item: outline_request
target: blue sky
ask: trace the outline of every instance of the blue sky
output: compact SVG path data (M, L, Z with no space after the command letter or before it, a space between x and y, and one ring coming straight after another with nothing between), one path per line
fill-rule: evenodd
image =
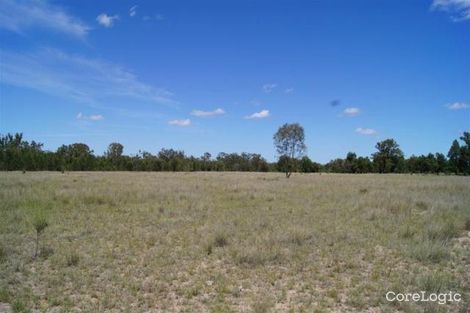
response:
M407 155L448 151L451 141L470 129L470 0L390 1L56 1L22 1L0 0L0 133L23 132L27 139L43 142L46 149L55 150L60 144L85 142L98 154L102 154L110 142L122 142L128 155L143 150L156 153L163 147L181 149L195 157L207 152L258 152L271 161L276 158L271 136L285 122L299 122L304 126L309 157L322 163L354 151L359 155L371 155L378 140L395 138Z

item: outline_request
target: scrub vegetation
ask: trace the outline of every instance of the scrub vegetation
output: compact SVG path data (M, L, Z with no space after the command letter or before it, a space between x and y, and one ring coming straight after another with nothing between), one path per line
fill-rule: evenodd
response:
M75 172L5 172L0 174L0 306L18 312L207 312L468 312L470 291L470 179L465 176L315 174L296 174L287 180L282 173L249 173ZM425 291L460 292L464 302L444 304L390 303L385 298L386 291L399 293Z

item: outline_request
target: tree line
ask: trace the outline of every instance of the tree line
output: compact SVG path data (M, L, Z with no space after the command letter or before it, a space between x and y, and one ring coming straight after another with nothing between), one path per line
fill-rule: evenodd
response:
M357 156L354 152L349 152L344 159L340 158L331 161L325 164L320 164L311 160L305 153L306 149L304 142L303 128L297 124L284 124L274 136L274 141L279 157L277 162L269 162L259 154L253 153L220 153L214 157L208 152L199 157L189 156L182 151L170 149L162 149L156 155L149 152L140 152L134 155L124 155L124 145L117 143L111 143L103 155L95 155L88 145L81 143L77 143L60 146L55 152L43 150L43 143L25 141L21 133L0 135L0 170L7 171L21 170L20 171L182 171L241 171L264 172L285 172L287 177L293 172L311 173L316 172L349 173L449 173L465 175L470 175L470 133L464 132L459 141L457 139L453 141L447 154L439 153L430 153L426 155L405 157L397 142L393 139L388 139L378 142L375 147L377 151L369 157Z

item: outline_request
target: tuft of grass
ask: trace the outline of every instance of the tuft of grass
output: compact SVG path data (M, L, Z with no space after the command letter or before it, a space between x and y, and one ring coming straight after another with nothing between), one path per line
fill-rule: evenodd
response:
M413 238L416 233L416 229L407 224L407 225L404 226L400 228L399 235L402 238L406 239Z
M11 308L13 312L26 312L26 307L24 303L19 300L16 300L12 303Z
M5 287L1 288L0 289L0 302L7 303L10 301L10 295L8 291Z
M54 253L54 249L52 247L48 246L43 246L40 252L39 256L44 259L46 259L53 255Z
M456 237L459 235L459 230L455 223L452 221L446 221L442 223L433 222L431 225L429 225L426 231L426 237L430 240L442 240L446 241Z
M38 211L34 216L33 221L33 225L37 233L40 234L49 226L48 220L46 215L42 211Z
M74 252L67 254L66 260L67 266L71 267L72 266L77 266L80 260L80 259L79 255L75 252Z
M312 237L313 237L311 233L305 230L296 228L289 232L288 237L288 242L298 246L302 245L312 239Z
M335 301L339 301L339 299L338 292L336 288L332 288L327 291L327 296L335 300Z
M422 201L419 201L415 203L416 207L421 210L423 211L428 209L428 205L427 203Z
M270 263L279 263L284 260L284 256L279 250L272 247L268 247L264 246L258 247L250 246L252 247L248 247L242 248L233 252L232 255L236 264L248 266L253 267L263 266Z
M426 239L422 241L413 243L415 244L410 247L410 252L411 256L419 261L424 262L438 263L448 259L450 255L450 250L446 241L439 241Z
M260 297L253 302L251 306L252 310L253 313L264 313L271 312L271 308L274 306L273 301L266 295L262 295L264 296Z
M205 251L207 255L211 255L213 252L213 243L210 241L208 241L204 246L204 251Z
M217 303L217 304L211 307L209 312L212 313L230 313L234 311L230 309L230 307L225 303Z
M465 221L464 225L464 229L468 231L470 231L470 218L467 218Z
M2 245L4 244L0 243L0 264L5 262L7 259L7 253L6 248Z
M220 232L220 231L216 233L213 239L214 246L217 247L224 247L228 245L228 237L226 233L224 232Z
M219 230L213 235L208 239L204 245L204 251L205 251L207 255L211 255L213 252L214 248L222 248L228 245L229 243L228 236L226 232L227 231L223 231Z
M455 286L453 279L448 273L444 272L433 272L431 273L426 273L422 274L417 277L417 284L421 290L426 291L430 293L436 293L449 291L449 289Z

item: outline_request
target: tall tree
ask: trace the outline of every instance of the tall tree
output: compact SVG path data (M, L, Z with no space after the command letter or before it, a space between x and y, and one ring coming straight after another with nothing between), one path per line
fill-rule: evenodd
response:
M205 152L201 157L202 163L202 167L200 168L204 171L210 170L210 161L212 156L209 152Z
M378 172L381 173L399 172L403 162L403 153L394 139L387 139L377 143L375 147L378 151L372 155L373 157L373 162Z
M123 144L113 142L115 143L113 143L109 144L109 145L106 152L105 151L105 156L108 162L105 162L114 170L119 170L124 148Z
M275 146L278 153L280 157L279 159L281 168L285 173L286 177L289 178L294 168L297 159L303 156L306 150L304 130L302 126L298 123L288 124L286 123L280 127L273 137Z
M358 170L357 161L357 157L356 153L350 152L348 152L346 158L344 166L345 166L345 172L348 173L356 173Z
M63 170L64 169L75 171L80 171L93 170L94 160L93 151L86 144L82 143L76 143L69 145L63 145L57 149L57 154L61 161Z
M465 174L470 174L470 133L468 132L464 132L462 136L459 138L465 143L460 147L461 171Z
M458 174L460 170L460 161L461 149L458 141L454 139L447 155L449 159L449 164L450 170L456 174Z
M447 170L447 161L443 153L437 153L435 154L436 160L436 166L437 164L436 170L436 172L437 174L448 171Z
M112 159L117 159L121 157L123 153L124 147L122 144L118 143L110 143L105 154L106 157Z

